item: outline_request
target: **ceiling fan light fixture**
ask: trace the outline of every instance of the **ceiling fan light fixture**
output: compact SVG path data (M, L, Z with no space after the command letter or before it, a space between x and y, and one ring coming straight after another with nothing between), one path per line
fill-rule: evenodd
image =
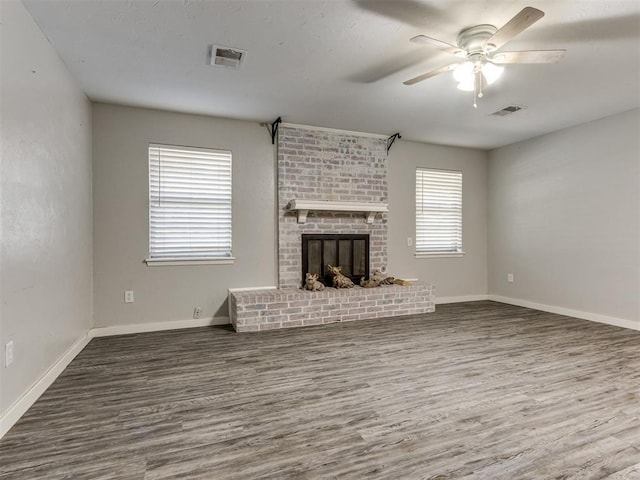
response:
M490 62L486 62L482 67L482 73L484 76L488 85L493 84L502 74L505 68L494 64Z
M474 66L474 62L466 61L455 68L453 72L453 76L455 80L461 84L465 84L471 83L472 86L475 77Z
M462 91L466 91L470 92L474 91L475 87L475 81L474 77L472 77L468 80L466 80L462 82L458 83L457 88Z

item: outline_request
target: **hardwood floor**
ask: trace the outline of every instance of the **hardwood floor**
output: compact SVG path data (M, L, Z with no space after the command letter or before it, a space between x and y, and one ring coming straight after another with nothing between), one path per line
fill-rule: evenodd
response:
M640 332L487 301L439 306L435 314L240 335L226 328L214 327L94 339L0 443L0 479L82 479L486 479L640 479Z

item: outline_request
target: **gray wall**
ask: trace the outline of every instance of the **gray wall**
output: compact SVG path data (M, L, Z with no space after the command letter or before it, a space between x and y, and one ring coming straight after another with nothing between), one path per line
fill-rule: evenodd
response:
M93 114L94 205L94 311L96 327L188 320L192 318L194 306L202 307L202 317L228 317L226 300L228 288L270 286L276 284L275 245L275 163L274 150L268 130L257 123L94 103ZM148 143L155 143L231 150L233 175L233 253L236 258L234 265L163 266L149 267L143 262L148 255ZM136 303L126 305L122 299L124 290L134 290Z
M390 150L388 167L389 175L389 243L388 248L389 274L401 278L415 278L435 284L436 298L487 295L487 197L487 159L484 151L411 142L401 140L395 142ZM417 167L458 170L463 172L463 248L465 255L461 257L433 258L415 258L415 246L407 246L407 237L415 238L415 171Z
M2 59L0 82L1 119L0 214L1 239L0 262L0 343L4 357L4 344L10 340L14 341L15 361L9 368L0 368L0 412L4 413L19 398L78 340L92 327L91 114L90 103L20 2L3 0L0 4L2 19L0 55Z
M228 315L226 300L228 288L270 286L277 285L277 240L275 198L275 152L266 129L256 123L103 104L94 104L93 115L94 197L94 314L96 327L171 321L190 320L195 306L203 307L203 317L217 317L220 322ZM389 159L389 271L392 275L416 278L436 283L438 296L486 295L486 153L475 150L402 142L394 144ZM148 168L147 149L149 142L226 149L233 151L233 252L236 260L234 265L211 265L148 267L143 261L148 253ZM412 248L406 248L406 237L415 233L414 190L416 166L463 169L464 175L464 246L467 253L463 258L415 259ZM123 290L135 290L135 304L124 304Z
M489 290L491 294L627 320L640 322L640 238L639 233L640 211L640 109L630 111L489 152ZM506 283L507 273L514 273L514 283Z

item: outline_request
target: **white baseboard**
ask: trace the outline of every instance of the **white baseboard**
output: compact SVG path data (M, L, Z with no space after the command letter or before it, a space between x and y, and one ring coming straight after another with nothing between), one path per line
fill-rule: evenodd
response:
M248 287L230 288L229 287L228 292L241 292L245 291L262 290L271 290L279 288L276 286L263 286L261 287Z
M488 295L488 299L494 301L543 311L577 318L606 324L636 330L640 330L640 322L629 320L593 313L576 310L550 305L542 304L525 300L495 295Z
M210 326L215 325L225 325L230 323L229 317L211 317L207 318L160 322L154 322L139 324L118 325L106 327L97 327L90 330L89 333L90 338L119 335L170 330Z
M485 294L479 294L475 295L468 295L458 296L440 297L436 296L435 301L435 305L442 304L455 303L476 301L487 300L489 299L489 295Z
M91 338L88 331L74 343L30 388L2 415L0 417L0 439L2 438L58 377L70 363L82 350L89 342Z

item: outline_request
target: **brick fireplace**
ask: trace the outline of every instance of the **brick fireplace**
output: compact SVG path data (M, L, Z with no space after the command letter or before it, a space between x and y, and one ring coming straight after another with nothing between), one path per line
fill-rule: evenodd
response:
M300 287L302 234L368 234L370 239L370 270L387 268L387 213L378 213L369 224L360 212L334 211L317 211L310 214L304 223L299 223L297 214L287 208L291 200L311 200L332 202L377 204L386 205L388 201L386 140L377 136L361 136L291 127L281 127L278 134L277 172L278 190L278 257L279 288Z
M376 135L359 134L299 126L281 124L278 133L277 158L278 252L278 288L274 290L262 290L230 292L229 305L231 323L237 331L254 331L353 320L425 313L435 311L433 286L419 283L409 286L387 285L371 289L356 287L344 290L328 288L320 292L310 292L300 289L303 272L302 235L322 236L333 235L368 239L368 267L371 272L377 269L387 272L387 205L388 199L386 138Z

